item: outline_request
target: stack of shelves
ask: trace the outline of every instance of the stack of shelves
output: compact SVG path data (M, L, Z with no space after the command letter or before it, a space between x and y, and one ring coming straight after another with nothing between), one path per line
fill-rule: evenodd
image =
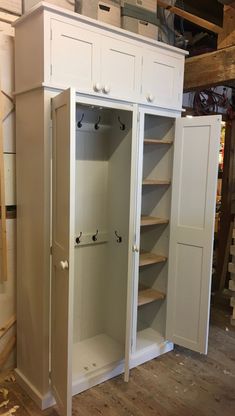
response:
M169 240L169 227L171 184L172 169L173 143L174 130L172 121L159 116L146 115L145 122L145 134L143 146L143 161L142 202L140 226L140 245L138 301L137 338L137 350L142 346L150 346L159 338L163 343L165 335L164 331L165 321L165 306L167 282L167 264Z

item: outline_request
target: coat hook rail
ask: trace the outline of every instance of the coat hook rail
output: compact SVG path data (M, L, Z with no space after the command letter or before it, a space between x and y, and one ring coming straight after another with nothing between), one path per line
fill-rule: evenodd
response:
M126 128L125 124L123 123L122 122L120 118L120 116L118 116L118 121L120 125L120 130L124 131Z

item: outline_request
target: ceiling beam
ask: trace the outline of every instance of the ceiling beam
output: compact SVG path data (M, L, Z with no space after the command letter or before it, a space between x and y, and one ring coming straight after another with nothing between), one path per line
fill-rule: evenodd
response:
M188 12L184 10L174 6L172 6L168 4L164 1L162 0L158 0L157 2L158 6L163 8L166 9L172 13L185 19L199 26L218 34L222 31L221 27Z
M204 54L186 59L185 70L184 91L191 91L197 89L203 89L210 86L220 85L224 85L235 86L235 46L230 46L230 47L218 50L214 52Z

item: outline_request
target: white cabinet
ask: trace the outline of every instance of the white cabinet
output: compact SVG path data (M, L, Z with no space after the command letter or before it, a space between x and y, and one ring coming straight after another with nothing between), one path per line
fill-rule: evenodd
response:
M71 89L53 98L53 242L52 257L53 261L52 286L52 363L51 376L53 392L63 415L71 415L71 401L72 395L125 371L125 380L129 378L129 369L172 349L174 343L202 353L207 353L213 233L221 117L217 116L174 120L139 108L139 139L137 143L137 109L132 106L117 105L102 101L102 106L90 98L83 102Z
M143 58L142 77L141 81L142 97L143 102L156 106L167 108L172 108L179 109L182 102L183 81L184 65L181 59L172 55L166 51L164 53L151 49L146 49Z
M44 410L56 400L63 416L70 416L73 395L122 373L128 382L130 369L173 349L173 342L203 353L207 350L211 261L220 125L220 117L180 119L184 52L99 23L53 6L41 4L16 22L16 75L17 192L18 216L17 220L18 340L16 373L19 382ZM36 62L33 55L35 50L39 51Z

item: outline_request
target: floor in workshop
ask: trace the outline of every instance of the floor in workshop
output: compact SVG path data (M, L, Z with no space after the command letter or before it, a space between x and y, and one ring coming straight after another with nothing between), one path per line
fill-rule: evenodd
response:
M110 381L89 390L73 398L73 416L184 416L230 416L235 415L235 327L230 326L229 310L222 307L218 308L212 307L209 346L209 352L207 357L201 355L182 348L176 347L174 351L147 363L131 371L130 383L125 384L122 377L118 377ZM7 412L15 406L19 406L14 415L19 416L58 416L55 407L42 413L15 382L4 381L0 384L0 388L6 387L9 392L8 396L9 402L6 408L0 408L0 415L7 416L12 414Z

